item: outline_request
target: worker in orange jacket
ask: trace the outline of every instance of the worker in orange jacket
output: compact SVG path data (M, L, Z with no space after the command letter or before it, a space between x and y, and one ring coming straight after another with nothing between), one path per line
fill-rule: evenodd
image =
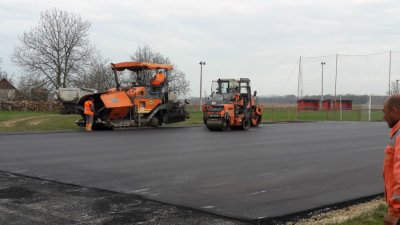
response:
M384 119L387 123L389 128L391 128L390 135L391 141L384 150L385 154L384 161L384 172L383 170L385 193L385 200L388 206L388 210L384 218L384 225L400 225L400 154L400 94L396 94L388 97L385 102L383 107Z
M163 71L159 71L158 73L154 75L151 81L151 85L156 86L160 86L165 82L165 78L166 76L161 72Z
M94 114L95 110L94 109L93 98L88 99L90 100L85 101L84 106L84 113L86 117L86 131L88 132L92 131L92 127Z

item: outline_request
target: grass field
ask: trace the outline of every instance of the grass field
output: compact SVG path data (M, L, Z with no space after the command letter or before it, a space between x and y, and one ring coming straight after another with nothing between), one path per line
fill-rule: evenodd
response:
M78 115L63 115L55 113L47 112L15 112L0 112L0 132L27 132L44 131L67 130L74 130L81 129L74 122L81 117Z
M384 204L381 204L376 210L369 212L340 223L333 223L328 225L382 225L383 223L383 218L386 212L387 208Z
M48 112L22 112L12 111L10 112L4 111L0 113L0 132L10 132L33 131L60 130L81 129L75 125L75 121L79 119L80 115L64 115ZM263 115L263 122L290 121L341 121L368 121L368 113L360 110L343 111L341 116L340 111L302 111L296 112L296 110L291 108L264 108ZM196 111L192 111L188 120L175 125L199 125L203 124L202 117L202 112ZM381 110L374 110L371 114L371 121L382 121L382 114Z
M317 121L368 121L369 119L368 111L364 110L355 110L341 111L343 112L337 111L300 111L298 112L294 109L283 109L265 108L263 112L263 118L264 122L269 121L294 121L298 120ZM371 121L382 121L383 114L381 110L371 110Z

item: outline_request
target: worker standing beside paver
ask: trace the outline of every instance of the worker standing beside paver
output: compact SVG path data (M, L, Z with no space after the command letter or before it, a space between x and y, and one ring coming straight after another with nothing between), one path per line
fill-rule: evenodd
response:
M384 178L385 196L385 200L388 206L388 210L384 218L384 225L400 225L399 219L400 217L400 130L400 94L396 94L388 97L385 101L383 109L384 116L383 117L387 123L389 128L391 128L390 135L391 141L384 150L385 154L384 161L384 170L383 174Z
M92 131L92 127L94 114L94 109L93 98L88 99L90 100L85 101L84 106L84 113L86 116L86 131L88 132Z

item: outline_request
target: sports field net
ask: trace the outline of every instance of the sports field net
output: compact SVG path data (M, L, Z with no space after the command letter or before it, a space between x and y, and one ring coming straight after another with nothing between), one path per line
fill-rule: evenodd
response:
M323 95L328 97L332 96L347 95L366 95L381 96L388 95L389 91L393 93L398 85L400 78L400 52L388 52L365 55L346 55L338 54L326 56L314 57L301 57L300 63L298 93L299 98L310 97L312 96L317 97Z

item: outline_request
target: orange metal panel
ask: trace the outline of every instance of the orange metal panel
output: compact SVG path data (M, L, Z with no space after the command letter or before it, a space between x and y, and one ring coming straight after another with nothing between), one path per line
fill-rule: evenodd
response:
M130 88L127 92L127 94L129 97L140 96L144 96L145 94L145 87L132 87L134 88Z
M122 91L118 91L120 92L112 92L103 94L100 96L106 108L113 108L128 107L132 107L133 105L130 99L126 93Z
M125 107L123 108L113 108L110 113L108 117L108 119L112 120L125 118L127 115L129 111L129 108Z
M114 63L116 64L111 63L112 69L120 71L122 71L126 69L133 71L145 70L160 69L172 70L173 68L173 66L168 64L157 64L153 63L137 62L123 62L119 63Z
M134 104L137 106L139 114L140 113L148 113L150 112L156 107L160 104L161 104L161 99L152 99L154 98L148 99L142 99L138 98L134 100Z

